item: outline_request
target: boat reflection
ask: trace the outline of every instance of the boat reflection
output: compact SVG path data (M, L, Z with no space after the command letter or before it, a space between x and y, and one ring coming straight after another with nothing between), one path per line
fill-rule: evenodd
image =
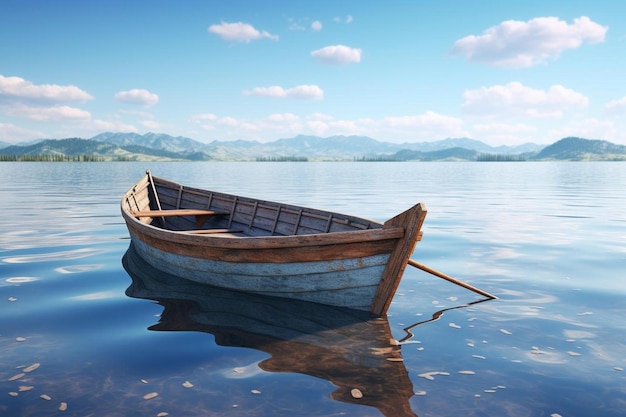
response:
M401 346L393 339L387 319L373 317L367 312L300 301L255 295L205 286L166 274L150 266L136 252L131 244L123 259L124 267L133 281L125 293L131 297L156 301L164 307L159 322L148 329L158 331L199 331L213 334L217 345L252 348L267 353L271 357L258 364L264 371L299 373L327 380L337 388L330 396L337 401L374 407L387 417L417 416L412 410L409 401L413 394L413 386L402 359Z

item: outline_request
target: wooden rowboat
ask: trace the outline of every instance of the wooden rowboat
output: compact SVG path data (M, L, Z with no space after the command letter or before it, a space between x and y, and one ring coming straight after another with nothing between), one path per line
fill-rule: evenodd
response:
M412 253L422 235L421 228L426 215L425 204L419 203L383 223L349 215L188 187L162 178L154 177L148 170L146 175L125 194L121 202L121 209L133 243L141 257L157 269L190 280L222 288L364 310L380 316L386 313Z

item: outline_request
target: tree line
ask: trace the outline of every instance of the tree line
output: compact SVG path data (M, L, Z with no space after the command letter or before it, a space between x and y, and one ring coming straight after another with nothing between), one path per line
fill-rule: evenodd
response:
M280 156L276 157L257 157L256 160L258 162L308 162L308 158L306 157L290 156Z
M107 160L105 158L92 155L77 155L73 156L61 155L10 155L0 154L0 162L103 162Z
M522 156L520 155L510 154L492 154L485 153L477 155L476 160L480 162L514 162L523 161L527 160Z

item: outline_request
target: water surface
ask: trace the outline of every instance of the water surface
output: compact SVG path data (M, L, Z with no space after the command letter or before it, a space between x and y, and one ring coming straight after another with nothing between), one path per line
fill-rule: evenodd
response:
M0 263L0 416L58 416L61 403L67 404L66 415L140 416L175 415L313 416L450 415L487 416L626 416L626 209L626 163L536 163L149 163L1 163ZM119 212L120 197L149 167L156 175L203 188L344 212L383 221L422 200L429 209L422 240L412 258L499 296L497 300L445 311L440 317L437 312L478 300L476 295L418 270L408 269L380 331L366 320L299 306L305 325L281 320L288 315L264 313L264 326L217 316L197 295L174 294L160 287L140 286L121 262L131 244ZM385 327L400 344L388 352L375 340L383 338ZM299 332L269 337L266 333L278 327ZM361 386L362 399L353 397L349 385ZM319 337L326 341L328 348L319 348ZM407 333L405 327L424 322Z

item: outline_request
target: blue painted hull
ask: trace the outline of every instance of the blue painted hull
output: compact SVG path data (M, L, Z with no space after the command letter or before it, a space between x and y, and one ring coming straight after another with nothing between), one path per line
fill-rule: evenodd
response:
M364 310L369 310L375 296L377 288L389 258L389 254L375 255L362 258L339 259L330 261L286 263L241 263L197 258L174 254L154 248L137 239L133 239L133 243L138 253L149 263L156 268L169 274L207 285L234 290L281 297Z

